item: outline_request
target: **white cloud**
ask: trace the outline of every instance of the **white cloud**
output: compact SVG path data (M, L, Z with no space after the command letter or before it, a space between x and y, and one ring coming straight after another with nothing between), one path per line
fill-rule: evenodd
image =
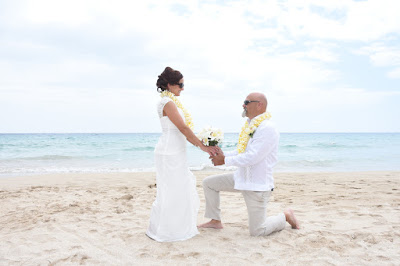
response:
M400 48L397 46L391 46L381 42L376 42L378 43L373 43L368 46L363 47L359 50L354 52L359 54L368 56L371 62L374 66L381 67L388 67L393 68L387 72L388 78L399 78L400 58Z
M400 67L396 68L393 70L389 72L388 73L388 77L391 78L396 79L400 79ZM400 85L399 86L400 88Z
M363 47L360 51L361 54L364 54L369 56L372 63L376 66L382 67L383 66L396 66L400 65L400 48L398 47L389 46L383 43L373 43L373 44L369 46Z
M92 16L88 11L90 3L93 7L94 1L82 1L76 0L62 1L40 0L36 1L29 0L31 1L27 1L22 14L26 19L32 23L38 24L59 23L65 26L71 26L75 27L92 22L94 18Z
M69 121L67 130L110 131L159 131L153 103L157 100L155 83L157 75L168 65L182 71L185 77L186 89L182 97L200 125L211 124L233 132L241 122L241 105L246 95L253 90L265 92L271 100L270 107L275 113L287 115L286 125L297 124L295 115L305 108L316 117L313 121L324 121L323 115L338 104L364 106L371 104L370 99L379 98L381 102L397 95L381 87L381 94L356 86L348 86L342 75L345 59L341 51L361 48L357 54L369 57L373 66L393 68L388 73L388 83L399 77L399 50L394 43L398 40L400 23L395 12L398 2L365 1L359 2L341 0L317 1L230 1L220 4L210 1L127 1L61 1L40 0L12 2L0 9L1 28L6 34L0 35L0 104L0 113L12 110L17 113L18 121L24 121L24 114L32 110L27 119L39 123L32 128L51 132L51 126L63 131L63 122L45 123L41 121L59 121L48 110ZM13 131L20 127L7 118L8 125L13 124ZM323 132L324 125L316 123ZM102 122L102 117L107 117L107 123ZM0 131L9 131L3 125ZM24 126L20 130L30 130ZM13 108L12 103L20 108ZM137 120L143 121L139 126Z
M297 2L292 0L286 3L287 11L280 15L282 24L287 26L291 33L296 36L308 36L316 38L330 39L334 40L367 41L377 40L388 34L395 32L400 33L400 22L397 18L396 14L400 7L400 2L394 0L382 2L377 0L361 1L318 1L314 0ZM328 13L336 11L343 14L343 18L334 19L324 16L323 12L318 13L312 12L310 7L313 5L318 7L322 10L326 10Z

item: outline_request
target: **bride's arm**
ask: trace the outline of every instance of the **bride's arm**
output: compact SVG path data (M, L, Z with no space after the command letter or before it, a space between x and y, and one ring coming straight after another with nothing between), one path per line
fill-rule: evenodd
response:
M179 113L177 108L175 104L173 102L169 102L165 105L164 110L164 112L168 117L172 123L176 126L187 139L187 140L195 146L200 147L200 149L210 154L211 155L215 154L217 152L217 148L213 147L205 146L195 135L191 129L187 126Z

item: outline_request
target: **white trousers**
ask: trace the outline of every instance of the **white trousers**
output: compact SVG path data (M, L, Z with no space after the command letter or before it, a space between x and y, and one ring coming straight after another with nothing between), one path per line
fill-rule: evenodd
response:
M245 200L247 206L250 236L265 236L277 231L280 231L284 229L286 225L286 219L284 213L281 213L276 216L267 217L267 205L272 191L262 191L258 192L256 191L234 190L234 180L233 173L229 173L227 174L215 175L207 177L203 181L203 186L206 202L205 218L207 218L221 221L220 198L219 191L241 192Z

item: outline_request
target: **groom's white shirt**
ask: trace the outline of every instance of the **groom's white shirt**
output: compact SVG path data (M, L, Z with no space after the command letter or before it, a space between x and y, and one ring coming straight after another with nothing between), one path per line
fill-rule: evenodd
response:
M239 154L237 150L225 153L225 166L237 166L238 168L234 174L235 185L234 188L238 190L263 191L269 191L274 188L274 181L272 171L277 162L277 157L279 138L279 134L270 120L264 120L255 131L254 135L250 139L244 153Z

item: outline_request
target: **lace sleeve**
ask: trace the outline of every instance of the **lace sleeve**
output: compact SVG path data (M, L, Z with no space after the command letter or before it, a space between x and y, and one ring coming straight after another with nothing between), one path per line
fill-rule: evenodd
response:
M163 97L159 102L157 108L158 113L159 117L159 118L163 117L163 111L164 107L168 102L173 101L168 97Z

